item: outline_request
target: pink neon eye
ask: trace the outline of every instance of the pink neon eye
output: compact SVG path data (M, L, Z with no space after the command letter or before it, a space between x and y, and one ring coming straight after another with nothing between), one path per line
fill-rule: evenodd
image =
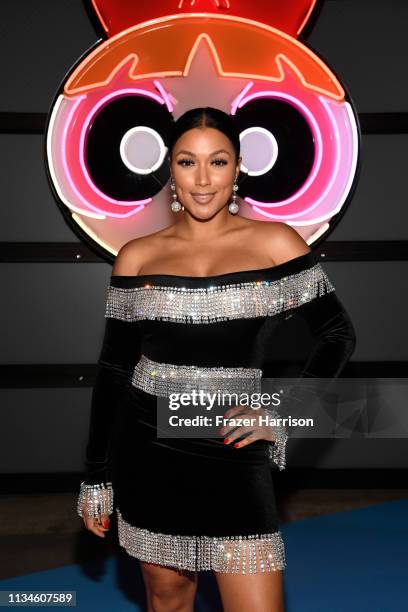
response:
M286 101L272 98L259 98L249 102L236 110L235 119L240 131L241 153L243 160L241 167L240 193L241 197L249 196L260 201L270 198L272 193L274 201L284 200L300 189L307 179L312 169L315 156L315 148L312 130L306 118L297 108Z
M168 166L166 162L167 142L173 119L167 109L154 100L141 96L125 95L112 100L100 108L91 122L84 143L84 158L91 179L100 191L114 199L131 201L137 198L152 197L160 191L168 179Z

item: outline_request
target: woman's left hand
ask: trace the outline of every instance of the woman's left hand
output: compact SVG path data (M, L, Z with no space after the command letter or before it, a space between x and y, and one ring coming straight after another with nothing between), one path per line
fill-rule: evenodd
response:
M235 447L241 448L257 440L263 439L272 442L277 441L277 435L273 433L273 428L269 425L259 425L260 416L264 417L269 415L263 408L254 409L250 407L236 406L227 410L224 414L224 419L231 419L246 418L250 419L249 425L243 424L239 426L235 425L224 425L219 431L220 435L227 436L223 443L230 444L245 434L250 433L242 440L234 444ZM229 433L233 430L233 433Z

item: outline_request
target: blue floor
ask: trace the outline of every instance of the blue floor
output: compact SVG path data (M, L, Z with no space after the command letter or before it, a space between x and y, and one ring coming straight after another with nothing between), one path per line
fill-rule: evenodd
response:
M408 609L408 499L378 504L362 509L336 513L332 515L302 520L282 525L288 566L285 572L285 587L287 612L391 612ZM85 612L129 612L144 611L143 594L144 590L138 562L123 552L85 565L72 565L53 570L33 573L17 578L0 581L0 590L75 590L77 599L76 609ZM221 609L214 579L211 572L200 573L196 612L217 612Z
M362 509L336 513L327 516L297 521L283 527L288 563L286 574L286 592L288 612L398 612L408 610L408 499L378 504Z

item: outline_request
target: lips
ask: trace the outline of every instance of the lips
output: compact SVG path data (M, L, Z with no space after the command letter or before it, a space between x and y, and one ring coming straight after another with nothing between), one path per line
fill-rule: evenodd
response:
M191 195L194 200L198 203L207 203L211 201L215 194L215 193L200 194L196 193L192 193Z

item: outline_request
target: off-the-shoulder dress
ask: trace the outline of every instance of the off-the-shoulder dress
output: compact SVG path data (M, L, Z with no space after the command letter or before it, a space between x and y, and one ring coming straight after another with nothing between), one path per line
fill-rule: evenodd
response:
M275 442L260 439L239 449L224 443L223 437L171 439L157 436L157 399L184 390L186 382L197 381L197 388L218 387L229 391L233 382L240 381L247 391L257 391L265 374L264 365L271 351L279 351L273 336L291 316L303 318L314 337L313 348L304 364L300 377L337 377L353 352L356 340L353 325L321 263L312 251L276 266L203 277L151 274L135 276L111 276L107 295L104 336L93 393L85 475L78 498L78 514L86 507L89 514L117 512L119 541L129 554L141 560L194 571L207 570L247 573L284 569L286 565L284 544L279 525L273 481L274 470L285 468L287 432L277 426Z

